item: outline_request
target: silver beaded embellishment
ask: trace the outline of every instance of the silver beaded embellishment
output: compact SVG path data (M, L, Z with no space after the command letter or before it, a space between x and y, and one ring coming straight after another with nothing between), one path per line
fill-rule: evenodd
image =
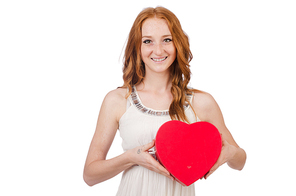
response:
M132 89L131 98L133 103L136 107L138 109L143 113L144 113L155 116L167 116L169 115L169 111L167 110L159 111L161 110L153 110L145 107L141 102L136 91L136 89L134 85ZM189 105L188 101L187 101L184 106L184 109L186 109ZM192 95L186 95L186 99L189 101Z

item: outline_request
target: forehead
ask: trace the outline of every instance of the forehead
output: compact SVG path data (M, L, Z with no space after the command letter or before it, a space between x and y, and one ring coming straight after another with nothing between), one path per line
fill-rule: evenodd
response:
M166 20L165 19L153 18L149 18L145 20L142 25L142 36L165 35L169 35L171 34Z

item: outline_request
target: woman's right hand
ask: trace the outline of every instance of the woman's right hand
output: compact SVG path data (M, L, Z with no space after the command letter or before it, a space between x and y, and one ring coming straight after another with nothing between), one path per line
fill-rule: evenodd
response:
M144 167L148 169L163 175L173 180L175 179L170 175L170 174L159 162L154 159L152 155L150 155L149 150L150 149L154 147L155 143L154 139L153 141L145 145L137 147L133 149L129 150L130 156L130 161L136 165L139 165Z

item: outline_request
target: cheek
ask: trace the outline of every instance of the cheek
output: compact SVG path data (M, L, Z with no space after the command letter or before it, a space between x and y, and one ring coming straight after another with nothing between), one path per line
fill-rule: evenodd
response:
M150 52L148 48L147 47L143 47L142 45L141 50L141 55L142 59L150 57L149 56Z
M173 54L176 58L177 51L176 53L176 49L175 48L172 52L172 56Z
M177 52L175 47L172 47L168 50L167 50L171 56L176 57Z
M176 48L174 44L170 44L172 45L168 45L166 48L167 53L168 53L172 56L176 55Z

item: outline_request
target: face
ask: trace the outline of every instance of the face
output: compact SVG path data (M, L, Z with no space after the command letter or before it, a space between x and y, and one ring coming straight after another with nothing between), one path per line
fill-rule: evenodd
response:
M169 72L169 68L174 61L176 57L176 49L172 40L172 36L166 21L167 20L155 18L150 18L145 20L142 26L142 33L141 56L142 59L145 64L146 74L150 71L159 73L162 72Z

